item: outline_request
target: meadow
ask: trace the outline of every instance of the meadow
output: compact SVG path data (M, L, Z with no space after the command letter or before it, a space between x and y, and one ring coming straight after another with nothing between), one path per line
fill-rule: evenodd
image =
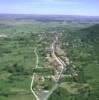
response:
M38 53L40 61L39 62L39 67L42 67L47 66L47 62L45 58L48 51L44 48L48 47L53 40L54 33L62 33L62 35L59 40L60 40L59 44L60 44L65 53L76 67L77 70L79 70L79 77L76 78L76 80L72 79L65 79L61 82L60 83L59 88L56 89L49 99L50 100L99 100L99 77L98 79L99 73L99 52L98 54L99 48L98 46L99 42L99 25L92 22L93 23L86 22L83 23L79 21L49 21L47 22L23 19L19 20L14 19L10 19L2 20L0 18L0 100L35 100L35 98L30 91L31 77L32 79L33 69L35 66L36 59L34 51L35 47L38 49ZM68 84L74 84L74 86L70 85ZM72 92L74 91L78 91L76 93Z

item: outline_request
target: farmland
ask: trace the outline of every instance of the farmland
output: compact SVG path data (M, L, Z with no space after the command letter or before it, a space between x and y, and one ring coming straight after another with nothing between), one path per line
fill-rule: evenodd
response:
M81 19L71 20L73 19L68 19L68 18L64 20L63 19L59 20L57 16L54 17L54 19L50 17L46 16L37 17L37 16L32 18L32 17L27 18L27 17L20 15L22 17L13 16L6 18L0 18L0 100L36 100L35 96L32 94L31 89L32 88L35 92L41 98L44 96L49 94L54 85L57 86L48 97L48 100L98 100L99 98L99 77L98 79L99 73L99 45L98 47L99 41L99 25L97 21L92 19L91 23L88 19L82 21ZM33 76L33 74L35 79L34 82L33 86L31 87L31 83ZM42 91L48 92L43 94L42 96ZM59 79L56 77L60 77ZM43 19L46 18L45 20Z

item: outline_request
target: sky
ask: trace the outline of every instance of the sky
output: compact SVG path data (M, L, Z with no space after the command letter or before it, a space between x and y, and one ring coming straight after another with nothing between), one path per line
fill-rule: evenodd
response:
M58 15L76 15L91 16L99 16L99 0L0 0L0 13L18 14L46 14L53 15L51 14Z

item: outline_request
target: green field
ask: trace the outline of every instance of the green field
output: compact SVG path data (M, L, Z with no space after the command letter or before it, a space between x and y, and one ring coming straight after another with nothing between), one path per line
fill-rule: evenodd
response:
M55 91L49 98L49 100L99 100L99 47L99 25L94 25L94 23L90 23L70 22L57 22L59 21L53 22L30 21L4 20L0 20L0 100L35 100L35 98L32 94L30 90L31 79L32 77L33 72L33 68L35 68L36 63L36 57L34 51L34 50L36 46L39 57L39 67L44 67L48 66L48 63L46 59L46 55L48 51L46 49L52 42L54 38L55 33L63 33L61 37L59 39L59 43L61 47L64 51L65 53L76 67L76 68L79 72L79 76L71 79L66 78L61 81L59 86ZM51 73L52 75L53 71L54 70L46 71L46 75ZM51 83L47 81L46 83L51 85ZM39 71L40 73L45 71L39 70Z

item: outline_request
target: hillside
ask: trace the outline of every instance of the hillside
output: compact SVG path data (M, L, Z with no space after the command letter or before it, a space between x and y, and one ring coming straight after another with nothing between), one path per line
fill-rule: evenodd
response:
M57 89L49 99L50 100L54 100L55 98L60 100L98 100L99 98L99 77L98 79L99 73L99 45L99 24L96 24L89 27L80 29L75 31L72 31L68 33L64 32L64 33L60 40L61 42L61 46L64 50L67 56L71 59L72 63L73 64L77 67L76 68L80 69L79 78L78 77L76 81L74 79L74 84L76 84L81 83L78 85L80 86L79 93L77 94L75 94L67 92L70 87L68 84L64 83L64 87L63 85L61 86L60 84L60 88ZM82 87L82 84L87 84L87 86L86 88ZM73 86L72 88L72 92L74 90L75 86ZM78 86L76 86L76 90L77 88ZM62 90L62 91L61 93L60 90ZM70 81L69 85L71 83ZM62 93L64 91L66 92ZM68 83L68 80L67 81Z

